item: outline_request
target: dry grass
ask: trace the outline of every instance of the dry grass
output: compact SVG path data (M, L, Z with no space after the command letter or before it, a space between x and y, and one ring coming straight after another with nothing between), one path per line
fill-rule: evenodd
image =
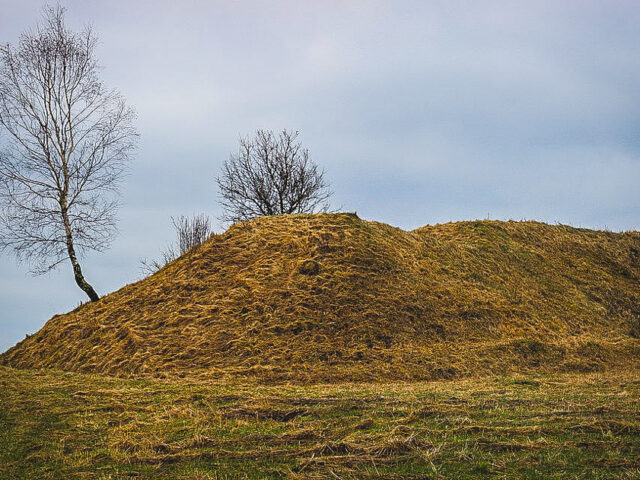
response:
M640 479L640 377L637 372L488 377L449 381L384 384L286 385L275 386L176 380L133 380L46 370L20 370L0 366L0 479L123 479L127 478L170 479L391 479L466 479L491 478L546 479Z
M408 232L348 214L272 216L238 224L163 268L156 274L65 315L54 316L40 331L0 356L1 364L24 368L42 367L124 376L187 377L267 382L371 381L445 379L499 372L589 372L639 367L640 348L640 232L602 232L531 222L474 221L431 226Z

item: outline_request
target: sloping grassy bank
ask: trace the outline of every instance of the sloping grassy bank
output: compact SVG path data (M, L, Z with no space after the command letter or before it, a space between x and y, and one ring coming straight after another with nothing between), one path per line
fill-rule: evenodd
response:
M172 262L156 274L67 314L55 316L38 332L0 356L0 364L24 368L42 367L119 376L183 377L264 382L396 381L458 378L500 372L584 372L640 366L640 232L614 233L529 222L476 221L429 226L409 232L347 214L267 216L236 225Z

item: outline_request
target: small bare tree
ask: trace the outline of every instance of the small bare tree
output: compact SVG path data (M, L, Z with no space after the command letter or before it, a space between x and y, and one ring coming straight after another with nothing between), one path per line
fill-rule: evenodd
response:
M209 217L203 214L191 217L181 216L177 218L171 217L172 224L176 233L176 242L163 251L159 260L154 260L148 261L145 259L141 260L141 268L144 274L152 274L167 264L208 239L212 233Z
M65 27L63 7L45 8L44 22L33 31L26 32L20 38L17 46L0 46L0 125L6 133L0 158L0 248L11 248L19 259L29 263L34 274L45 273L68 259L72 267L76 283L93 302L100 297L84 277L78 258L88 250L102 251L108 247L116 232L115 219L117 186L138 136L133 126L135 115L116 91L106 89L98 77L99 68L94 57L96 41L90 27L77 34Z
M178 256L183 254L207 240L212 234L209 216L202 214L191 217L181 216L176 219L172 217L172 222L177 234L177 246Z
M277 137L273 132L265 130L257 130L255 136L240 139L240 147L238 153L233 155L224 163L222 174L217 180L224 210L222 219L231 222L246 220L260 216L311 212L328 209L327 201L331 193L324 178L324 174L310 158L309 153L297 140L298 132L282 131Z

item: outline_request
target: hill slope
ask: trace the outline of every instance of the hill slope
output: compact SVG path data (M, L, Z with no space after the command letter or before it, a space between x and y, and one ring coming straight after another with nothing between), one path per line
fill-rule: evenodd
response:
M349 214L320 214L267 217L236 225L163 268L158 273L67 314L52 317L42 329L0 356L0 363L16 367L44 367L119 375L200 376L213 378L245 376L264 381L318 381L449 378L454 376L518 370L589 371L618 367L639 368L640 347L640 232L610 233L530 222L475 221L429 226L408 232Z

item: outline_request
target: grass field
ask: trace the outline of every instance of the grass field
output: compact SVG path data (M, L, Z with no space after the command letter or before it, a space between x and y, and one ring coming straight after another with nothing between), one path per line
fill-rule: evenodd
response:
M201 479L248 478L401 478L405 479L450 478L560 478L583 479L640 478L640 374L636 373L498 377L420 383L275 386L133 380L41 370L20 370L0 366L0 479L98 478L180 478Z

